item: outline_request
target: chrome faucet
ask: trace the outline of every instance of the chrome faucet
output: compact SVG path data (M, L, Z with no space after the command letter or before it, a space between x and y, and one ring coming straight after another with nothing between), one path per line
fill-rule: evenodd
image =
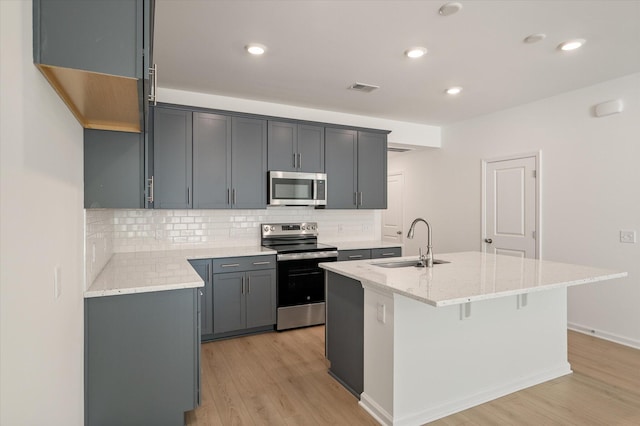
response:
M428 236L427 249L426 254L422 254L422 250L420 247L419 261L419 265L424 268L425 266L429 268L433 267L432 239L431 232L431 226L427 221L422 218L418 218L413 221L407 234L407 238L412 239L414 238L415 225L419 222L423 222L427 225Z

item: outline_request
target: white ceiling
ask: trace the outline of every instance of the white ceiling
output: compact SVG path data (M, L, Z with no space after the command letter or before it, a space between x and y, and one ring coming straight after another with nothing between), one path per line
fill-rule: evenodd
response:
M446 1L411 1L219 0L158 0L156 4L154 52L161 87L207 93L435 125L443 125L540 99L640 71L640 0L506 0L498 1L460 0L463 8L458 14L442 17L437 11ZM569 53L557 51L558 44L572 38L584 38L588 42L580 49ZM382 86L370 95L346 89L355 81ZM261 57L249 56L243 47L250 42L265 44L269 50ZM402 54L409 46L426 46L428 55L412 61ZM533 33L546 33L546 39L534 44L525 44L522 39ZM453 85L465 87L457 98L444 95L444 89Z

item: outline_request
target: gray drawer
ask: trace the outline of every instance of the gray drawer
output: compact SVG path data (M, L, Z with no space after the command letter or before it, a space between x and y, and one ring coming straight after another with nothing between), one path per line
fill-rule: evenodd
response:
M357 250L340 250L338 256L338 261L345 261L356 260L371 259L371 250L367 249L359 249Z
M264 255L262 256L232 257L226 258L217 258L212 260L213 273L222 273L240 271L247 271L267 269L275 269L276 265L276 255Z
M374 259L392 257L399 257L402 255L402 251L401 247L390 247L386 248L379 248L371 249L371 258Z

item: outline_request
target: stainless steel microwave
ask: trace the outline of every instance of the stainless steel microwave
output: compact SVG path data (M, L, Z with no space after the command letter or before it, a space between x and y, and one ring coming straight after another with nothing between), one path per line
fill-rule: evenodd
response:
M268 181L269 183L269 206L281 206L285 205L296 206L325 206L327 198L327 178L325 173L309 173L276 171L269 171Z

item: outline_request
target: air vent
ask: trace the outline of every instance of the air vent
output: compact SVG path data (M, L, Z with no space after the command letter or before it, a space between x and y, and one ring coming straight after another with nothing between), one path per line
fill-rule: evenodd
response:
M377 89L379 89L379 86L362 83L357 82L355 83L349 87L349 89L367 93L369 93Z
M387 151L392 152L407 152L413 150L408 148L390 147L390 145L387 149Z

